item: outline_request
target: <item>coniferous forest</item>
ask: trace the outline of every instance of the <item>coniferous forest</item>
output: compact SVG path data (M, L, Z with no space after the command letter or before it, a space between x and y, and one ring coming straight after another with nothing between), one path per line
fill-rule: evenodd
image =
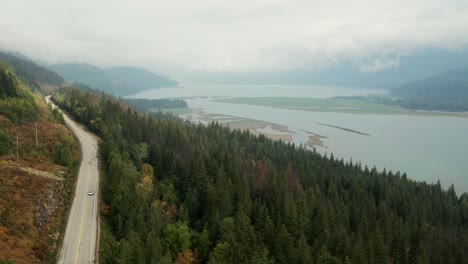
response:
M4 52L0 51L0 60L8 63L18 76L19 79L32 90L39 91L41 90L41 85L50 85L57 86L61 85L65 83L64 79L56 73L38 65L27 58L22 56Z
M468 263L468 194L456 195L453 186L445 190L438 184L429 184L408 179L404 173L376 170L355 163L322 156L305 148L252 135L248 132L232 131L216 123L206 126L189 123L167 114L144 115L133 111L131 106L105 95L68 88L54 94L53 100L103 139L100 146L101 168L101 208L100 263Z

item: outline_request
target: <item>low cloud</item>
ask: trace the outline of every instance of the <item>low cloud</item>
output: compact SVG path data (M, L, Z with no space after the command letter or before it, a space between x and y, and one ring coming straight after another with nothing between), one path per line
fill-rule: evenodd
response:
M355 59L362 72L375 72L399 66L398 54L408 54L430 48L453 49L468 44L468 5L466 1L456 0L391 0L321 1L299 0L286 1L248 0L229 1L225 0L173 1L155 0L151 1L133 0L68 1L56 0L32 1L16 0L3 3L0 12L1 48L19 51L35 59L50 63L71 62L93 63L102 66L122 64L140 66L175 75L186 72L269 72L300 69L318 69L328 67L342 60Z
M357 60L355 62L359 67L360 72L367 73L372 73L390 69L397 68L400 66L400 58L401 57L397 56L393 58L387 57L376 57L368 59L365 58Z

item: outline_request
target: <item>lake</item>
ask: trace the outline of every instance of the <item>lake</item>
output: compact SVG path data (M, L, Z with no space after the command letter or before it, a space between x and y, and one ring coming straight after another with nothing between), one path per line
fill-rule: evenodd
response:
M441 116L383 115L369 114L361 114L314 112L247 105L232 104L212 101L212 97L217 96L256 97L265 96L312 97L323 98L335 96L344 96L383 93L387 91L324 86L220 85L196 85L186 84L181 88L163 89L147 91L134 96L140 98L192 97L205 96L204 98L191 98L186 100L190 107L203 109L207 112L260 120L285 125L294 132L293 139L296 144L305 143L308 136L303 130L326 136L323 140L327 148L317 147L318 152L332 154L337 158L352 159L354 163L359 161L364 165L371 167L375 166L380 170L385 168L388 170L406 172L409 178L433 183L440 180L444 189L453 183L458 194L468 191L468 118ZM337 128L341 127L362 132L369 135L359 134Z

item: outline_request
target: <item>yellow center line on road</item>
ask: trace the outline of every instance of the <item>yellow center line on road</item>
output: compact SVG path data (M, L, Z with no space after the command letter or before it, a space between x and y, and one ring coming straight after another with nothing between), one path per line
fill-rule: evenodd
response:
M82 230L84 218L84 216L86 205L86 198L83 207L81 221L79 234L79 238L78 240L76 252L75 259L75 264L79 263L78 262L78 259L79 251L81 240ZM88 190L89 182L89 176L90 166L88 166L87 180L86 183L86 191Z

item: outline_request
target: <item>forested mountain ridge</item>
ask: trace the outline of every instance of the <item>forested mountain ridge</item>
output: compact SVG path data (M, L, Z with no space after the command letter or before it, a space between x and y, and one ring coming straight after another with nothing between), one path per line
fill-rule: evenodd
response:
M122 96L136 94L141 91L163 87L172 87L177 86L177 82L145 70L133 67L115 67L101 68L87 64L57 64L49 66L50 69L58 73L71 83L75 82L84 84L96 89L105 91L112 94Z
M406 108L416 109L433 110L458 111L468 111L468 66L459 68L432 76L413 82L401 86L392 90L391 94L403 98L400 104Z
M191 124L168 115L159 114L150 116L134 112L128 105L108 97L75 89L67 89L54 94L53 99L101 137L102 183L100 263L429 263L468 263L468 194L456 195L453 187L443 191L440 185L409 180L405 174L377 170L323 156L303 148L253 135L248 132L234 131L215 123L208 126Z
M26 59L25 57L21 57L8 53L0 51L0 61L3 61L7 63L12 67L16 74L23 83L32 89L37 91L45 89L49 92L51 91L50 87L46 86L53 86L57 87L65 83L64 79L59 75L52 71L48 70L48 69L38 65L30 60Z
M54 263L61 238L61 229L66 220L66 213L73 189L76 163L79 158L79 149L74 137L63 123L63 118L59 112L48 107L43 97L36 93L31 93L30 89L22 82L10 65L0 61L0 263Z

